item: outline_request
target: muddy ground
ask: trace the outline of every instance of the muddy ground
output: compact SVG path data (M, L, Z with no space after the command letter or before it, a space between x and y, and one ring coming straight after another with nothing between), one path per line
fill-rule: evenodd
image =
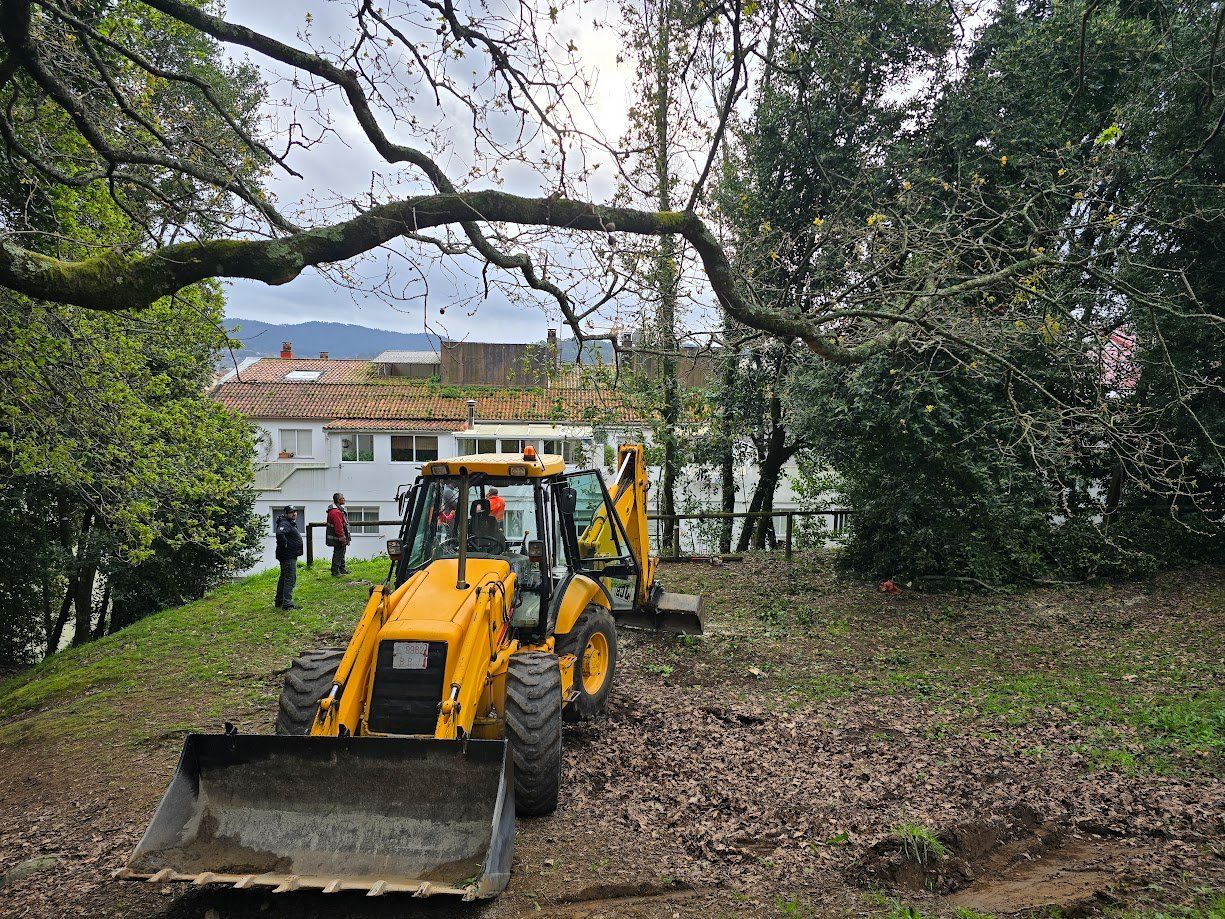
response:
M976 596L878 592L876 585L842 580L817 561L750 560L716 568L678 564L665 572L671 588L703 591L708 596L710 635L696 641L623 633L620 668L606 718L566 728L563 801L554 816L519 823L513 879L504 896L484 904L184 888L112 880L152 814L182 745L177 730L133 744L100 733L85 743L42 738L0 748L0 890L0 916L259 916L622 917L1015 915L1215 915L1225 891L1225 787L1222 765L1225 598L1220 569L1198 569L1132 585L1078 587ZM266 730L270 715L254 707L235 716L245 730ZM151 708L176 704L172 698L144 700Z

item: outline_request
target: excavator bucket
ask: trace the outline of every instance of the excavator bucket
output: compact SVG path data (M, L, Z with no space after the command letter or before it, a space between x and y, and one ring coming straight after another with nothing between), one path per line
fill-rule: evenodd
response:
M325 893L359 891L371 896L400 892L423 896L452 893L468 900L496 896L507 884L513 852L514 830L513 780L505 741L358 737L309 737L189 734L176 773L145 835L117 877L163 882L224 883L237 888L263 887L278 892L315 888Z
M617 614L617 626L687 635L699 635L704 633L701 616L703 604L702 596L672 593L656 589L653 593L651 604L647 608L627 610Z

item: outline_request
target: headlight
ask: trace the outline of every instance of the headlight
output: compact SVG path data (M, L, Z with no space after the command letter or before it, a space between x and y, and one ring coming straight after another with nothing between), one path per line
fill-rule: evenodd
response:
M442 464L436 463L431 465L430 471L432 475L441 476L446 476L450 474L449 465L444 463Z
M508 475L515 477L526 477L528 474L528 469L526 465L508 465Z

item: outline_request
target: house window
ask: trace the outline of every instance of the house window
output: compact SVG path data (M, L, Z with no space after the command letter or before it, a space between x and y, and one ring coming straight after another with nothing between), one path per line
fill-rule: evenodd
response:
M341 440L341 458L343 462L374 462L374 443L373 434L345 434Z
M541 440L541 450L542 454L561 455L567 464L582 464L585 460L585 454L584 445L582 441L554 438Z
M523 440L519 439L503 439L500 441L502 453L513 453L520 454L523 450Z
M462 437L457 439L458 450L461 455L492 453L497 453L497 441L493 438L484 438Z
M391 462L425 462L438 459L438 439L436 435L392 435L391 440Z
M379 527L373 524L380 519L380 510L378 506L354 506L346 505L351 535L378 535Z
M305 535L307 523L304 506L296 506L297 515L296 526L300 533ZM283 515L287 510L289 506L275 506L271 508L270 521L273 534L275 535L275 527L277 518Z
M293 457L302 458L309 458L313 456L313 431L309 429L279 429L280 452L289 454Z
M287 382L314 382L319 380L322 375L322 371L295 370L287 373L283 380Z

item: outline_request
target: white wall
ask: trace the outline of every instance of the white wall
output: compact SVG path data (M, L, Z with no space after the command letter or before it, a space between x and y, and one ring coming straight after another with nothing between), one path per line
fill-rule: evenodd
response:
M370 462L341 462L341 432L326 432L322 422L264 419L256 422L264 433L266 467L257 474L256 513L265 516L263 552L253 571L276 567L272 520L286 504L306 508L298 523L323 522L334 491L344 493L348 508L378 507L380 519L395 520L399 516L395 499L398 488L412 483L421 471L421 463L391 463L391 432L374 432L374 460ZM590 440L590 465L603 466L604 447L637 438L649 439L649 434L629 429L612 430L597 439L587 427L584 438ZM280 429L310 429L313 456L282 460L277 457L281 447ZM397 527L382 527L376 536L354 533L348 555L353 558L382 557L386 538L396 535ZM698 484L693 470L688 470L681 487L710 510L719 508L720 498L716 469L708 486ZM737 511L746 511L757 477L752 462L737 466ZM781 510L798 506L790 480L795 468L793 462L786 465L776 495L775 508ZM496 424L497 431L507 437L540 438L540 424ZM437 436L440 458L457 455L456 432L430 431L429 436ZM325 545L321 527L313 531L317 564L329 562L331 549ZM556 436L574 435L580 429L570 426ZM651 488L652 508L657 487ZM486 431L491 425L483 423L477 427ZM651 479L658 486L657 471Z
M342 492L350 509L363 507L378 508L380 519L392 520L399 517L395 497L399 486L412 483L420 473L421 464L416 462L391 462L391 432L373 432L374 460L370 462L342 462L341 457L341 438L346 433L324 431L322 422L262 420L256 422L262 428L272 445L266 469L257 474L256 484L276 484L270 488L260 488L255 511L266 518L263 554L256 566L256 571L276 566L272 520L286 504L306 508L299 523L323 522L333 493ZM308 458L297 455L291 460L279 460L280 441L279 432L282 428L307 429L312 430L313 456ZM377 535L355 533L349 550L350 558L368 558L383 555L385 539L395 534L395 527L383 527ZM454 455L456 438L448 431L417 432L438 437L439 456ZM325 545L323 529L315 529L313 536L317 558L330 558L330 548Z

